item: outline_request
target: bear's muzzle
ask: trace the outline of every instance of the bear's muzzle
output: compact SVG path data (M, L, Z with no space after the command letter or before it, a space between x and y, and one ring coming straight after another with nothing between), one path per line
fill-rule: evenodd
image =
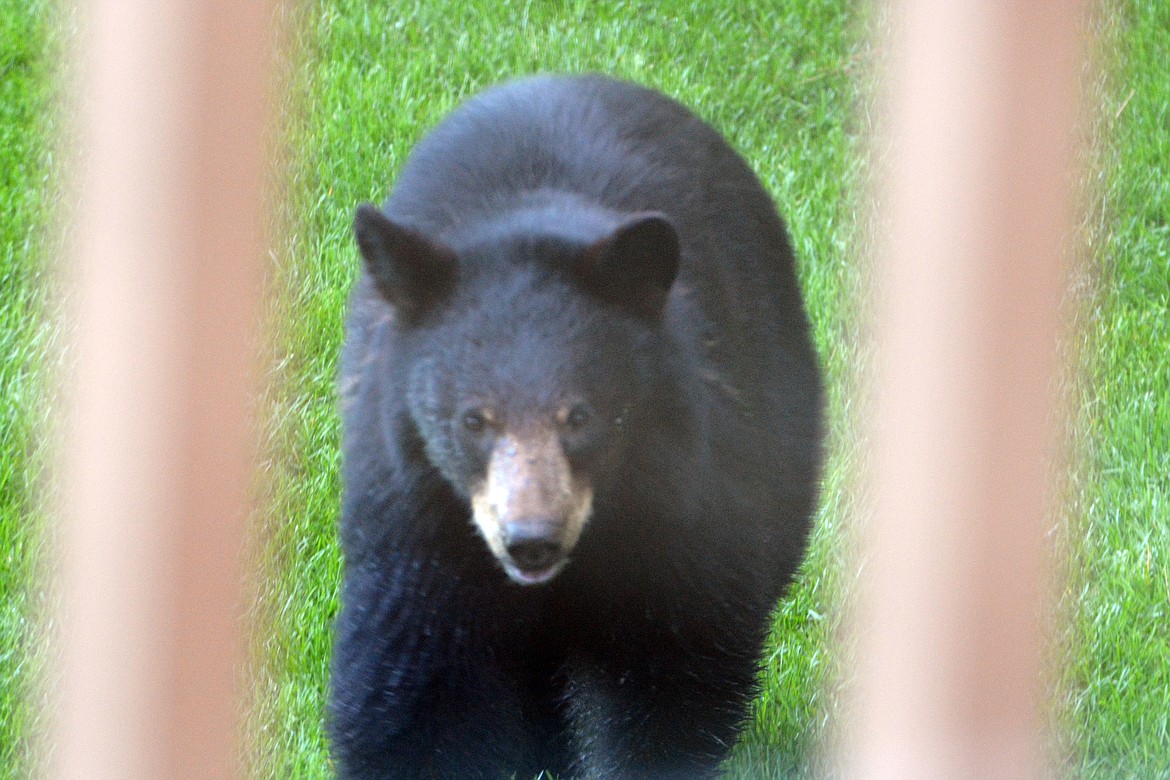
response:
M586 481L575 477L554 428L550 426L527 431L522 435L507 433L499 437L492 451L484 480L472 492L473 521L510 578L520 584L539 584L551 579L566 565L592 510L592 488Z

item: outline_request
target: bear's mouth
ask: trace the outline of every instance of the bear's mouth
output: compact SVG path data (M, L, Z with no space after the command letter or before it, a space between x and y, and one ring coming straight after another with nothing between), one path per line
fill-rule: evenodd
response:
M541 522L528 521L502 524L500 543L494 551L509 578L521 585L535 585L550 581L568 562L569 548L565 546L563 524L550 521Z
M568 557L559 551L556 560L539 566L528 565L522 566L510 556L501 559L501 563L508 577L514 582L521 585L537 585L546 583L555 577L569 562Z

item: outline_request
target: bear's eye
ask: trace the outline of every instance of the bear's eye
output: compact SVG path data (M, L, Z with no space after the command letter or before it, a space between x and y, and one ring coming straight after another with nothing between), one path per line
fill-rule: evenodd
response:
M578 431L584 428L589 422L591 418L590 411L583 406L579 405L571 409L566 419L566 424L570 430Z
M487 417L482 410L470 410L463 415L462 422L465 429L469 432L475 434L483 433L488 423Z

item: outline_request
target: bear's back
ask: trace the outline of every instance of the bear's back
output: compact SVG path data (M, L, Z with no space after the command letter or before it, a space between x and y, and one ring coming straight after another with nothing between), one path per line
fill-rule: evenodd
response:
M386 208L391 215L437 237L509 208L524 194L542 191L571 192L616 212L691 210L696 204L679 203L679 194L695 192L694 174L712 161L704 161L701 146L723 144L716 134L679 104L642 87L597 76L540 76L509 82L486 91L461 106L417 145L401 174Z

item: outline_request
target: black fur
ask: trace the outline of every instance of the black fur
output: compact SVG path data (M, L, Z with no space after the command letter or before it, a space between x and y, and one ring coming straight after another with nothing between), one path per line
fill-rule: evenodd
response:
M345 492L341 530L346 569L333 666L330 728L339 775L348 778L526 778L548 769L558 778L708 777L736 740L756 691L759 663L774 607L803 556L822 460L821 384L785 227L754 174L717 133L680 105L650 90L601 77L534 77L492 89L458 109L415 149L383 211L360 209L355 228L367 264L352 299L342 366ZM468 491L484 470L484 452L458 423L467 405L486 398L517 419L568 399L590 410L594 425L564 446L575 473L587 474L595 489L593 515L567 567L547 585L522 587L508 580L469 520Z

